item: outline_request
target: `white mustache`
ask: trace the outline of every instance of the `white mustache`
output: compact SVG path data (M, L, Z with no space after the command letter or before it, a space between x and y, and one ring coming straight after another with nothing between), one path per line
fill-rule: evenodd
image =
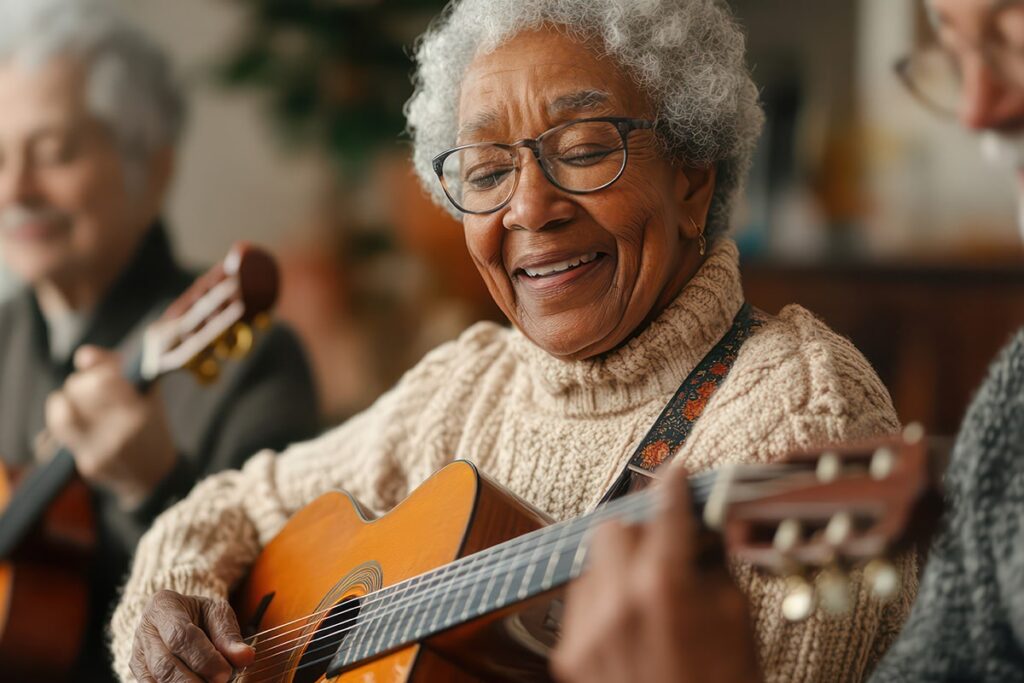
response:
M49 226L62 227L70 222L68 215L61 211L50 207L30 207L20 204L15 204L0 210L0 233L7 233L12 232L27 223L41 223Z

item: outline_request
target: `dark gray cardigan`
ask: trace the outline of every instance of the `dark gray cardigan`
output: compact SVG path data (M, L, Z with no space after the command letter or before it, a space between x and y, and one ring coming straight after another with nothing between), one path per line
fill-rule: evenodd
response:
M1003 683L1024 680L1024 330L1020 331L998 358L968 412L956 444L946 482L950 507L944 529L932 547L915 606L895 645L884 658L872 679L873 683L933 681L961 681Z
M105 652L102 635L118 584L123 580L134 545L160 511L187 492L199 478L222 469L239 467L250 455L263 448L281 449L293 441L312 437L318 427L317 408L312 377L299 342L287 329L275 325L259 340L247 359L230 365L216 384L202 388L186 373L173 374L159 381L180 463L138 510L126 513L103 490L92 491L97 517L99 546L92 578L90 636L83 680L113 679L113 673L100 658ZM26 290L0 305L0 459L17 468L32 463L32 442L44 425L43 407L47 394L61 386L72 369L70 362L54 363L50 358L45 326L31 291ZM164 230L158 224L145 237L132 263L120 277L94 315L81 342L117 349L128 355L138 349L144 325L156 318L191 282L194 276L176 266Z

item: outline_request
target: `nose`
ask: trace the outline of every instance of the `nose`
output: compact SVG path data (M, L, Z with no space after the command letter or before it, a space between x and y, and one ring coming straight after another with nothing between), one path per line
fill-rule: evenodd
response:
M32 168L22 160L14 158L9 158L0 165L0 205L6 205L14 203L29 203L38 198L39 188Z
M981 57L975 57L963 65L963 84L959 114L960 121L966 128L976 131L990 129L998 130L1018 127L1024 117L1024 89L1007 83L993 72L992 68Z
M518 152L527 156L527 161L521 167L518 184L502 218L505 229L521 229L537 231L557 226L570 220L575 210L575 204L568 195L548 181L537 159L531 151L522 147Z

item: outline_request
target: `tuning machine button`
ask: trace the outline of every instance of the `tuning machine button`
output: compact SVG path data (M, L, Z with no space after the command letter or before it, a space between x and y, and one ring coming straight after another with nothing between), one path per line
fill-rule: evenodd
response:
M919 422L914 422L907 425L902 432L902 437L904 442L909 445L914 445L922 441L925 436L925 429Z
M819 457L816 468L816 476L821 483L830 483L839 478L842 468L842 463L839 454L833 451L826 451Z
M816 605L815 589L807 579L799 575L795 574L785 578L785 596L782 603L783 616L790 622L798 622L806 620L814 612Z
M900 587L900 578L898 572L891 562L881 559L875 559L866 565L864 571L864 577L874 596L881 601L887 601L893 599L897 594Z
M777 528L773 540L773 546L778 553L785 555L790 554L803 537L803 528L799 521L795 519L786 519L781 522Z
M869 472L872 478L876 480L882 480L886 478L891 474L895 467L896 457L895 453L888 447L881 447L874 452L870 461Z
M816 592L818 600L824 611L833 615L839 615L848 613L852 605L850 582L848 575L837 565L832 565L821 572L818 576L816 582Z

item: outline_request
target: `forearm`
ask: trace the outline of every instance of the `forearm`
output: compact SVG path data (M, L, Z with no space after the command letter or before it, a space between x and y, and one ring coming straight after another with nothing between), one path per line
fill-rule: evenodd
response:
M273 454L267 453L256 457L241 471L230 471L208 478L184 500L161 515L139 544L130 576L110 626L116 673L126 680L131 680L128 665L136 624L149 598L158 590L166 589L188 595L225 598L233 585L241 579L260 551L260 538L271 538L286 518L273 491Z

